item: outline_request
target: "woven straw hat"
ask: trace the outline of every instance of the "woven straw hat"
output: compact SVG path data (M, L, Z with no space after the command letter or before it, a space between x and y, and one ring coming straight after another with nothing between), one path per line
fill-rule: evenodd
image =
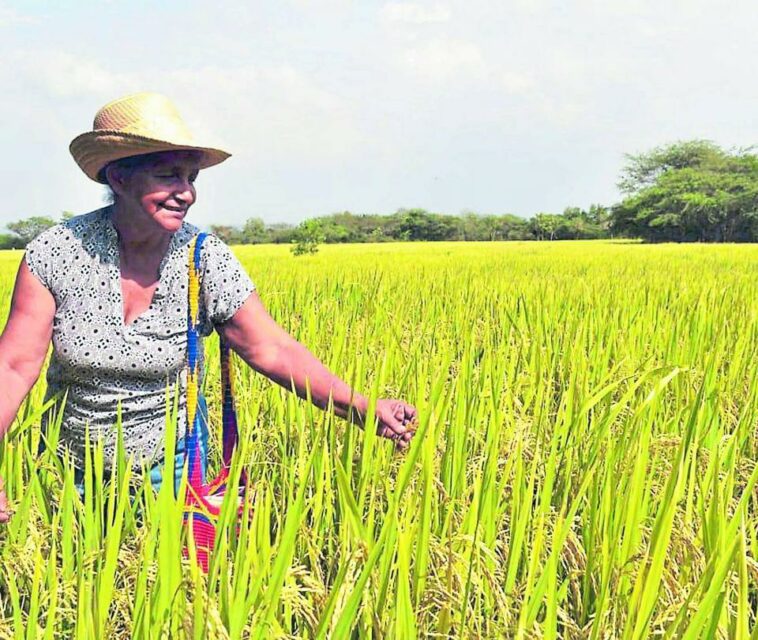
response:
M206 168L220 163L232 155L217 148L198 145L172 102L165 96L154 93L138 93L110 102L100 109L95 116L92 130L77 136L71 143L69 149L78 165L90 179L106 184L103 170L108 163L127 157L163 151L180 150L195 150L201 152L200 169Z

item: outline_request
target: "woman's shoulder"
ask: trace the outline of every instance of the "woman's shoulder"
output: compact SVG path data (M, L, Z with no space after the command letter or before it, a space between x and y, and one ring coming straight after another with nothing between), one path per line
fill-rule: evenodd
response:
M200 253L200 267L204 279L208 281L218 280L220 284L226 284L231 276L236 279L236 274L244 271L241 263L228 244L212 233L203 232L204 236Z
M215 251L224 250L229 250L229 246L217 236L212 233L207 233L204 245Z
M61 225L70 229L74 229L83 227L86 228L95 225L101 225L108 222L108 215L110 210L110 206L106 206L83 214L73 216L61 223Z
M77 270L71 269L72 264L81 259L84 250L95 255L102 255L107 252L108 240L107 233L103 231L103 222L109 225L104 208L89 213L73 217L47 229L26 245L25 262L32 273L51 291L59 291L69 279L76 276Z
M230 252L229 246L217 236L211 232L206 232L194 225L184 222L181 230L188 242L193 238L199 234L203 236L202 240L201 257L208 254L215 255L220 253L226 255L226 252Z
M37 250L43 246L48 247L52 246L65 245L84 240L95 232L100 231L107 220L107 207L72 217L45 230L27 245L27 250Z

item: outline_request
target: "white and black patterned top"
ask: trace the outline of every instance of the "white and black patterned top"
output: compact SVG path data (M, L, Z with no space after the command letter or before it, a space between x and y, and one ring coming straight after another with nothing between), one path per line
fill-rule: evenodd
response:
M30 271L52 292L56 305L52 338L53 352L47 375L47 397L67 391L60 441L71 450L76 466L84 465L85 430L88 424L91 443L102 437L108 467L116 445L116 424L119 402L126 453L134 456L135 466L162 459L167 383L175 393L178 380L180 405L176 435L184 436L186 376L188 244L199 229L186 223L174 234L159 268L159 283L149 308L129 325L124 326L118 236L110 218L112 207L105 207L48 229L28 245L25 258ZM254 290L254 284L230 249L212 234L203 244L201 264L202 282L200 322L202 336L208 336L216 325L230 319Z

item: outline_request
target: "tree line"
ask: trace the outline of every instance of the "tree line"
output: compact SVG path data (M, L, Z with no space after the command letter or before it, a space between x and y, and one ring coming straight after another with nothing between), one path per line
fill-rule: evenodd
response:
M391 214L359 214L346 211L305 220L299 226L282 223L268 224L261 218L250 218L241 226L211 225L210 230L228 244L297 243L309 242L344 243L405 241L442 241L558 240L618 237L640 238L647 241L758 242L758 156L751 149L726 150L707 140L690 140L671 144L640 154L627 155L618 184L623 197L621 202L609 206L596 204L587 209L568 207L561 213L540 212L527 219L513 214L482 214L469 211L459 215L431 212L420 208L400 209ZM22 248L41 231L57 222L51 218L38 216L7 224L8 233L0 234L0 248ZM63 219L71 217L71 212L64 212Z
M229 244L291 243L298 241L305 231L318 235L321 243L358 243L371 242L464 240L473 241L600 238L608 235L608 210L596 204L587 211L576 207L566 209L562 215L541 213L528 220L512 214L491 215L468 212L458 215L437 213L418 208L401 209L389 215L373 214L355 214L347 211L311 219L297 226L284 224L266 225L261 218L250 218L243 226L211 225L210 231Z

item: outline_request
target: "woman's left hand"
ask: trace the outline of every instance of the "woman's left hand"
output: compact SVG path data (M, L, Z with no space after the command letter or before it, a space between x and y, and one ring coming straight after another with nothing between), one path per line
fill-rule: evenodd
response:
M406 449L416 430L417 412L415 407L401 400L391 399L380 399L376 401L375 416L377 420L377 435L393 440L398 449Z

